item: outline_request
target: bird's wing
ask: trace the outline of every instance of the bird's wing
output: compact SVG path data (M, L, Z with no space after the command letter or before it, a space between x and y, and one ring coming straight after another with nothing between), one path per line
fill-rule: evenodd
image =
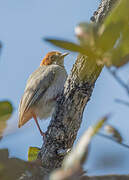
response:
M58 77L58 73L59 67L54 65L51 71L51 65L49 68L49 66L46 68L40 67L33 73L32 74L29 78L27 82L26 88L22 98L21 101L19 109L19 115L21 118L24 114L24 113L28 111L30 107L32 107L44 94L47 90L54 79L55 79L57 75Z

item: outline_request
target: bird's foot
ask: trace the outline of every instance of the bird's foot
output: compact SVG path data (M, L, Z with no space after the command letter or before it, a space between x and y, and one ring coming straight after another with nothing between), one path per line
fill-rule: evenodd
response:
M43 141L45 138L45 134L41 129L38 122L36 115L33 113L33 117L39 130L41 135L43 137Z
M46 134L42 131L40 131L40 133L43 138L44 141Z

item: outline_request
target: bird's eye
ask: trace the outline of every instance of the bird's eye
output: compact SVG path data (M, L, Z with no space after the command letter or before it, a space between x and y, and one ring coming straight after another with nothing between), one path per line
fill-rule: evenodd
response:
M51 61L52 59L53 61L56 59L56 55L52 55L51 57Z

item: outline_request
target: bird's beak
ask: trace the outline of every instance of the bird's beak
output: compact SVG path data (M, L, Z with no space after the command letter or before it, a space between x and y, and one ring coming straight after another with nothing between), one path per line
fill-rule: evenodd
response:
M69 54L70 53L63 53L62 55L61 53L61 58L63 58Z

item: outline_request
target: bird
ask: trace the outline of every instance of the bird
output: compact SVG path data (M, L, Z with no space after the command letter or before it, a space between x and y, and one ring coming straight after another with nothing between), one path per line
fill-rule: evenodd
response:
M58 97L60 96L63 90L65 81L66 81L67 75L66 68L65 70L64 63L64 57L68 55L70 53L63 53L56 51L52 51L46 54L46 55L41 62L40 66L30 75L27 81L25 89L19 105L19 115L18 126L19 128L29 121L29 120L33 118L42 136L45 137L45 134L41 129L38 122L38 118L42 120L42 119L46 119L51 116L54 111Z

